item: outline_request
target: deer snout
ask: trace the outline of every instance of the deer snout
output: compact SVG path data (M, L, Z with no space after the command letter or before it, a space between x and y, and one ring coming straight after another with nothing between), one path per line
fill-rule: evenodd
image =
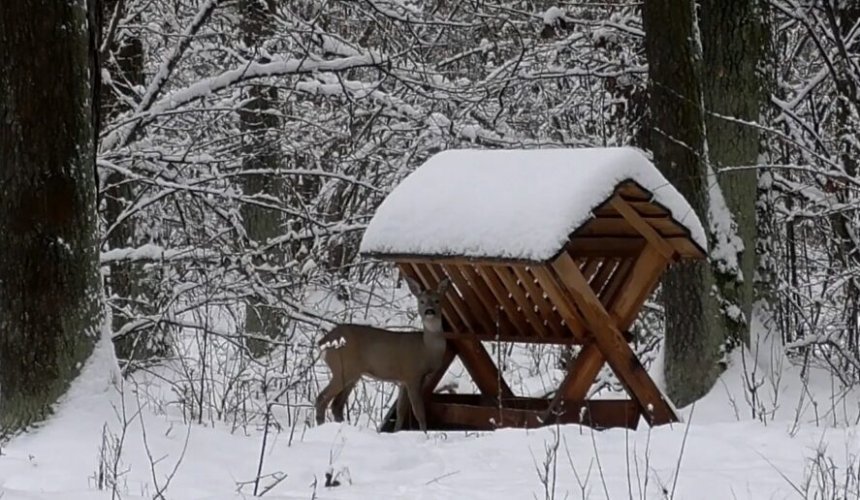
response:
M436 313L434 309L432 308L426 308L423 314L426 316L435 316Z

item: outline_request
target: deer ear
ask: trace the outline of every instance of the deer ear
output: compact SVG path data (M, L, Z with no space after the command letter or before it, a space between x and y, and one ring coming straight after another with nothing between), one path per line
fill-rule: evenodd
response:
M404 275L404 278L412 294L417 296L423 292L423 287L414 279L408 275Z
M447 291L451 284L451 279L447 277L440 281L437 287L437 293L444 295Z

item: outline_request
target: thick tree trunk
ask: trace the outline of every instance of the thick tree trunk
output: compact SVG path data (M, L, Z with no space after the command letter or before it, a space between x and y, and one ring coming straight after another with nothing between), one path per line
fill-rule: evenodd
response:
M760 152L760 135L757 128L743 123L757 122L761 111L764 80L759 66L765 55L766 35L758 0L701 0L699 21L703 53L703 89L709 158L727 206L737 226L736 234L744 244L743 251L737 255L738 266L736 270L721 273L718 267L716 275L724 310L737 307L742 316L728 310L724 320L729 342L749 344L749 320L752 309L757 258L755 247L757 239L756 206L759 169L748 168L757 164Z
M95 235L97 227L95 179L94 52L88 32L87 1L11 0L0 2L0 139L3 179L0 200L0 354L0 429L7 431L19 429L46 416L52 403L63 393L91 351L99 329L101 300Z
M688 200L707 228L708 198L707 168L704 162L705 142L704 118L701 106L701 82L696 42L694 4L692 0L647 0L643 8L643 20L646 33L646 51L649 63L649 80L652 130L650 140L655 162L667 178ZM676 404L683 406L704 395L721 371L718 364L726 335L721 318L720 306L711 292L715 281L709 265L703 261L672 266L664 279L662 296L665 303L666 329L664 353L667 388L669 395Z
M278 97L277 88L259 85L250 87L248 91L248 103L240 112L241 127L245 135L245 142L243 167L247 170L277 170L280 164L277 136L279 118L273 113ZM274 304L269 304L265 297L254 295L246 302L246 319L245 323L246 345L254 356L261 356L267 353L273 344L266 339L276 339L283 336L283 316ZM240 27L245 46L257 53L263 41L272 33L271 21L275 8L274 0L263 2L255 0L241 0L239 6L241 13ZM246 203L241 209L244 227L249 240L255 244L262 244L284 233L283 220L280 212ZM285 195L281 179L274 174L258 173L244 176L243 191L248 195L263 195L279 198ZM283 265L283 252L279 249L272 249L266 257L275 265Z
M687 197L709 231L710 261L672 267L664 282L663 296L666 308L665 371L668 394L677 405L687 405L707 393L723 369L726 351L741 342L749 342L749 319L752 307L755 266L757 172L753 169L720 171L725 168L756 165L759 152L758 130L739 121L757 121L761 103L761 82L757 66L765 47L757 0L701 0L698 15L694 1L647 0L643 9L650 80L652 123L651 143L656 162L670 181Z

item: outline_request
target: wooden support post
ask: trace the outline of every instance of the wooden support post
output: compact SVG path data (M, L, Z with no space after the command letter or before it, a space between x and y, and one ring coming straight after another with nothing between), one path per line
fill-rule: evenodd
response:
M595 334L594 339L599 349L619 379L627 388L632 397L641 405L643 415L652 425L678 421L673 410L630 348L623 336L615 319L610 316L583 276L573 260L568 254L562 254L553 264L553 268L560 279L572 293L590 328ZM642 295L642 291L637 291L638 296Z

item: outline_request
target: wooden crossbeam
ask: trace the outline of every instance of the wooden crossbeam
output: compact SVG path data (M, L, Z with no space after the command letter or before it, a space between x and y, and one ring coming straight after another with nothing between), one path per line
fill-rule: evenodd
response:
M635 321L641 306L656 286L667 264L664 258L649 246L642 253L638 259L624 261L605 289L601 297L601 302L622 331L628 331ZM566 376L557 393L564 398L573 400L584 399L606 360L595 343L584 346L577 357L573 360ZM621 293L625 294L624 300L620 300Z
M569 336L558 336L554 335L545 337L517 335L499 335L498 339L495 335L490 335L472 332L444 332L443 337L450 339L464 339L481 341L486 342L496 342L494 341L545 344L570 345L580 344L579 339Z
M614 196L609 202L612 207L616 209L627 222L632 226L659 252L668 260L671 261L675 259L676 252L672 245L667 242L657 231L654 227L650 225L647 221L622 198L618 196Z
M642 407L643 415L653 425L677 421L677 416L647 373L627 343L616 322L606 310L600 300L591 288L572 258L567 254L563 254L552 264L555 273L568 290L572 292L588 326L594 333L594 340L601 353L627 390Z
M444 429L453 426L460 429L491 430L502 427L525 428L540 427L549 423L543 419L548 401L544 399L530 398L517 398L507 401L503 407L491 404L476 395L458 395L436 394L428 401L428 426ZM629 400L595 400L593 401L564 401L553 416L558 423L579 423L592 426L598 429L616 427L636 428L639 418L639 409L637 404Z

